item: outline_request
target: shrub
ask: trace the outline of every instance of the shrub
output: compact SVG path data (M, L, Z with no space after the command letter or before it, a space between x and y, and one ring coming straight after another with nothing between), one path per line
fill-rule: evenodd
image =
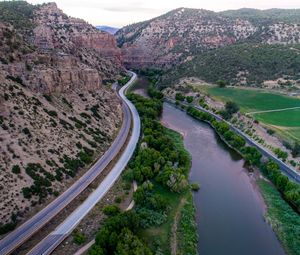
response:
M58 115L56 111L52 110L48 111L50 110L45 109L44 110L49 116L53 117L57 117Z
M20 166L18 165L14 165L12 168L12 172L15 174L19 174L21 171Z
M198 191L200 188L200 184L196 183L193 183L190 185L192 190L194 191Z
M43 96L48 102L52 102L52 98L51 95L44 94Z
M176 93L175 98L176 100L180 101L184 101L185 100L185 96L184 96L180 93Z
M22 132L29 137L31 137L32 136L30 130L26 127L22 129Z
M108 216L113 216L118 214L119 212L120 214L120 210L118 206L114 205L108 205L103 208L103 213Z
M117 204L121 203L122 199L121 197L116 197L114 201L116 202L114 203L119 203Z
M75 244L79 245L83 244L86 240L86 238L84 234L82 232L78 231L74 231L73 234L73 239Z
M288 155L288 153L284 151L280 150L282 149L276 148L272 151L276 154L276 156L284 161L287 159Z
M272 135L276 132L272 129L267 129L267 133L270 135Z
M188 96L187 95L186 100L188 103L192 103L194 101L194 97L192 96Z

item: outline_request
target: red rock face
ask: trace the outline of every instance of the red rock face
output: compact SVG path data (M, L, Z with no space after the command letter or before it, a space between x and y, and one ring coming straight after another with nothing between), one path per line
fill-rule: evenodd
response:
M100 32L96 32L85 35L81 34L77 34L71 37L72 42L78 47L83 47L95 50L101 54L104 58L113 60L117 61L119 65L122 65L123 63L121 52L121 51L117 46L116 39L111 35L107 33Z
M21 78L26 86L37 92L45 93L60 92L82 88L89 90L94 90L99 89L103 82L115 80L117 75L124 70L121 51L117 46L115 38L111 35L100 31L89 24L82 20L69 17L57 8L56 4L51 3L43 6L36 10L34 17L34 22L36 25L32 32L30 37L24 36L20 33L12 28L4 24L0 24L0 34L9 29L13 35L13 40L19 40L19 45L24 45L25 50L17 49L7 49L6 42L3 43L5 47L0 48L0 56L7 56L6 50L10 55L11 61L7 57L6 64L1 67L8 75ZM29 49L33 49L32 44L35 46L34 51ZM7 40L7 45L11 42Z

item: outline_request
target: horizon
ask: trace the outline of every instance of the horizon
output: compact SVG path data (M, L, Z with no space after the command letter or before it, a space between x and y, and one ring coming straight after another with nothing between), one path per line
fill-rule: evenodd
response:
M269 9L299 9L300 5L298 0L290 0L286 1L280 0L276 0L272 2L263 2L256 0L249 1L241 0L213 0L209 2L201 3L196 0L180 0L166 1L162 3L158 0L152 0L151 3L143 0L125 0L121 1L112 0L108 3L104 0L88 0L84 2L77 0L59 0L55 1L35 0L28 0L29 3L34 4L39 4L51 2L55 2L60 9L70 16L83 19L91 24L95 26L109 26L119 28L135 23L151 19L164 14L175 9L181 8L204 9L216 12L219 12L229 10L236 10L245 8L250 9L266 10Z

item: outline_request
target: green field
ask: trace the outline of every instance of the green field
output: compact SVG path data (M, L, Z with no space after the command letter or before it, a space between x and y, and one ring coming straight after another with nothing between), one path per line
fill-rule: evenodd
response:
M205 87L205 91L214 98L225 102L228 101L234 101L240 106L241 112L246 113L252 112L274 110L296 107L300 107L300 99L290 97L278 94L267 92L262 90L233 88ZM290 110L274 112L256 113L252 115L255 118L261 122L277 130L280 135L289 140L300 140L300 109L293 109Z

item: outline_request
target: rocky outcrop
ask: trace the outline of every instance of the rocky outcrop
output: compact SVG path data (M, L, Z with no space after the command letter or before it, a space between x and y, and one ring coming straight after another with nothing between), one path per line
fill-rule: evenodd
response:
M98 30L82 20L69 17L57 8L56 4L52 3L35 7L23 1L0 2L0 10L5 10L0 16L0 163L0 233L11 229L18 221L27 217L34 206L42 207L44 202L53 198L72 184L73 177L78 174L82 174L89 166L107 150L114 138L122 122L122 108L120 100L111 88L103 84L115 82L124 70L120 51L113 36ZM14 16L14 20L9 19ZM22 27L22 23L27 25Z
M13 56L3 59L1 68L6 71L8 75L22 79L23 83L34 91L43 93L64 92L77 88L84 88L88 90L93 90L98 89L104 82L116 80L118 75L123 71L123 63L120 49L117 47L115 38L108 33L102 32L80 19L73 18L66 15L57 7L55 3L46 4L34 9L33 20L34 27L30 33L23 34L23 31L16 30L11 26L4 24L0 28L0 32L8 29L10 34L7 43L10 43L12 39L18 41L18 44L27 47L28 51L22 51L15 46ZM3 54L6 50L2 47Z

